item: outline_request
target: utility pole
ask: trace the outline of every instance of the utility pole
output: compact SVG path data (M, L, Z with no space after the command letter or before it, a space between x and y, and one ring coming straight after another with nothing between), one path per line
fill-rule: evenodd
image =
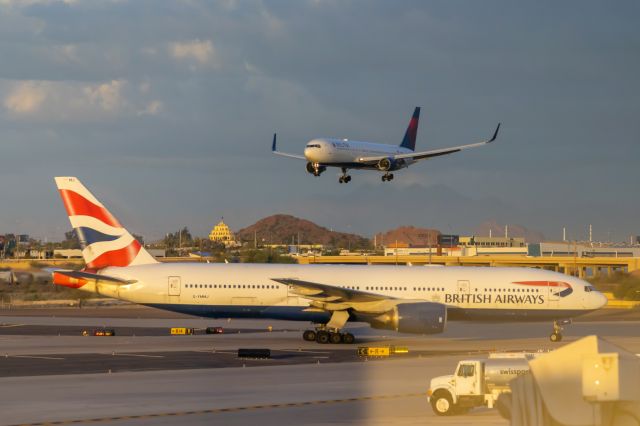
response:
M591 243L593 241L592 238L592 226L590 223L589 228L589 242Z
M563 241L566 241L566 227L563 227Z

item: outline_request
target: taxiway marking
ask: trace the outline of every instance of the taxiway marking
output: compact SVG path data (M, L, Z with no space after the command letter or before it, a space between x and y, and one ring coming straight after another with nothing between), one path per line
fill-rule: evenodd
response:
M66 358L58 357L39 356L23 355L11 355L8 357L19 358L36 359L55 360L63 360Z
M323 405L343 403L380 400L397 399L419 397L424 397L426 393L407 393L405 394L380 395L338 399L305 401L301 402L270 404L262 404L246 406L186 411L145 414L139 415L127 415L112 417L105 417L81 419L40 422L24 424L20 426L69 425L67 424L88 423L111 422L134 419L145 419L163 417L211 414L245 411L267 409L271 409L295 407L300 407L312 405Z

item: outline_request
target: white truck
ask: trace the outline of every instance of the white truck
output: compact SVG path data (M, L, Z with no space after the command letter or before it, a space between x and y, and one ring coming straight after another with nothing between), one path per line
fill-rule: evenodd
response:
M442 416L448 415L463 414L475 407L486 406L492 409L500 394L510 391L508 382L522 374L528 374L530 370L528 361L538 355L537 353L496 353L489 355L489 359L464 360L459 362L454 374L436 377L430 381L430 387L427 393L429 402L435 414Z

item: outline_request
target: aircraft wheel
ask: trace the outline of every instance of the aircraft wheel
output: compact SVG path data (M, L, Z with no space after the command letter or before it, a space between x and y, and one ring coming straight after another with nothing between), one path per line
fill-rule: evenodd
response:
M303 339L306 341L315 341L316 339L316 332L312 330L306 330L303 334Z
M388 178L386 179L389 181L393 180L394 176L393 174L389 174Z
M550 336L550 340L553 342L558 342L562 340L562 334L553 332Z
M384 174L381 178L381 179L384 183L387 179L387 176L385 175Z
M330 333L329 336L329 342L333 344L337 344L341 343L342 339L340 333Z
M321 330L317 332L316 337L316 342L318 343L325 344L329 342L329 334L327 331Z
M339 183L342 183L340 184L344 183L344 178L341 176L339 179Z
M346 333L342 335L342 342L346 344L353 344L355 340L354 335L350 333Z
M347 183L351 181L351 176L346 176L345 179L345 183Z

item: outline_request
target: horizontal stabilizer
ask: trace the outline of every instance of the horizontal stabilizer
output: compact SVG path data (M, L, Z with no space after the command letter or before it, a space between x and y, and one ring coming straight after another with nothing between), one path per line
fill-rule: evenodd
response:
M306 158L302 155L293 154L277 151L277 136L274 132L272 143L272 153L278 155L285 157L298 159L302 160L306 160Z
M53 272L53 284L75 288L79 288L90 282L117 285L125 285L137 282L136 280L127 280L119 278L82 271L57 270Z

